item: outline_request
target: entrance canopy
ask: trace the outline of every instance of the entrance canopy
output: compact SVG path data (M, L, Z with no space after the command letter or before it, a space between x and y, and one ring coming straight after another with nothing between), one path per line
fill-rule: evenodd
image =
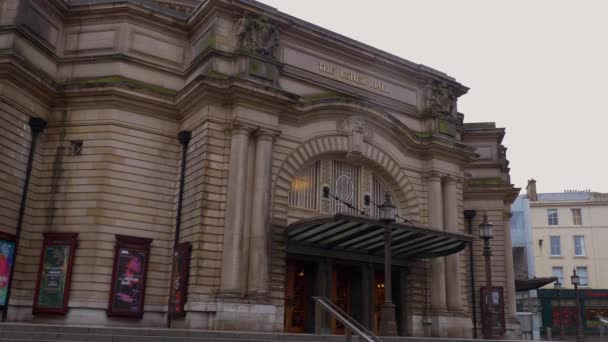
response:
M295 222L287 226L288 246L288 252L300 252L305 250L328 251L346 253L353 256L381 257L384 253L384 224L378 220L369 217L352 215L339 213L334 215L320 216ZM442 257L461 251L473 238L469 235L452 233L421 227L406 223L391 223L390 227L392 232L391 237L392 255L394 260L400 260Z
M540 278L520 279L515 280L516 291L518 292L538 289L553 282L557 281L558 277L538 277Z

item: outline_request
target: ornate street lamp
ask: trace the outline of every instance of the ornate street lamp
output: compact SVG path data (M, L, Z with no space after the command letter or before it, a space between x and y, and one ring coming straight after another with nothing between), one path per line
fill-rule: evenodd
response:
M494 306L492 302L492 292L493 290L491 272L491 261L490 257L492 256L489 240L493 238L493 224L488 221L487 213L484 213L482 222L479 226L479 231L480 237L484 242L483 256L485 257L486 279L486 297L484 301L487 309L487 316L485 320L486 326L484 330L484 339L492 339L494 336L494 328L495 322Z
M379 212L379 219L384 225L384 247L385 251L384 276L385 285L384 290L384 302L381 306L381 315L379 331L380 335L385 336L397 336L397 329L395 317L395 306L392 302L392 280L391 241L391 230L390 225L395 222L396 209L393 203L392 203L390 194L386 192L384 203L378 206Z
M575 289L576 310L577 314L577 339L576 337L577 342L583 342L584 340L583 322L582 321L583 319L580 305L580 301L578 287L580 284L580 277L576 273L576 269L573 269L573 274L571 277L571 282Z
M564 332L563 325L561 300L560 293L562 288L562 284L561 283L560 284L559 279L555 281L554 286L555 291L556 289L556 294L558 301L558 314L560 334L560 340L564 338Z

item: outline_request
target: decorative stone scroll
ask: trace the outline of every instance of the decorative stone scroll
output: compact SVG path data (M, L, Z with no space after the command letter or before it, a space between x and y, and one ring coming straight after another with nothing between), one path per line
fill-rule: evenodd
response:
M279 34L277 27L265 16L255 16L247 12L242 16L237 23L237 36L239 48L249 50L263 56L269 57L273 57L275 50L278 46Z
M373 136L373 132L363 117L357 116L352 116L347 119L338 121L337 124L337 131L348 136L348 156L355 157L361 155L363 142L370 142Z

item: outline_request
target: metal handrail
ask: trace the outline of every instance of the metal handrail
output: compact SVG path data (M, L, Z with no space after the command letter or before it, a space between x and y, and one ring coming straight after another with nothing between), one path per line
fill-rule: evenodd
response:
M608 331L608 317L605 317L600 315L596 315L597 318L600 324L599 324L598 328L600 336L600 341L604 341L606 336L606 334Z
M363 340L367 342L382 342L382 340L376 336L369 330L346 313L326 297L317 297L313 296L317 310L317 317L319 317L320 312L319 308L321 307L327 311L328 313L345 326L345 335L346 341L350 341L350 334L351 332L357 335ZM320 328L319 324L316 324L317 333Z

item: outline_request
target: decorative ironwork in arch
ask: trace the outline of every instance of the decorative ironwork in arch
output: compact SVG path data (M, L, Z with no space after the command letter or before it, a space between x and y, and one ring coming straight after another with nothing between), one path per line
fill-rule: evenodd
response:
M293 177L288 197L289 207L315 211L326 214L344 213L349 214L359 214L363 212L372 217L378 216L377 206L383 202L388 188L378 175L365 165L358 164L343 160L316 160L300 169ZM332 195L328 198L323 197L323 187L327 187Z

